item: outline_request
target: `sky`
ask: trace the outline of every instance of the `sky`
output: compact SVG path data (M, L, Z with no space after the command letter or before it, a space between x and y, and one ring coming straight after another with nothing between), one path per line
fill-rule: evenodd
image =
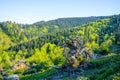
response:
M0 22L7 21L18 22L16 23L31 24L40 21L46 21L55 19L59 18L76 17L80 17L97 16L105 16L117 14L120 14L120 0L0 0Z

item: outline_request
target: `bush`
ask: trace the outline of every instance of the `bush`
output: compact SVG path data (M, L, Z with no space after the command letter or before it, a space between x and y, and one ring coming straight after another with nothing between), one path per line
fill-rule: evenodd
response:
M99 53L103 55L107 55L110 51L111 50L107 47L103 47L105 48L101 48L99 51Z
M37 72L37 70L33 68L34 69L25 70L23 73L23 75L35 73Z
M54 65L62 65L64 63L65 59L64 57L56 57L53 61Z
M112 76L112 80L120 80L120 73L118 73Z
M87 77L81 76L76 79L77 80L91 80Z
M91 60L88 66L90 70L91 68L91 70L94 69L95 70L96 69L95 73L94 71L93 71L89 78L92 80L104 80L102 79L111 80L116 80L118 79L113 79L113 76L111 79L109 78L111 74L112 75L116 73L120 72L119 67L120 67L119 63L120 65L120 55L113 55L111 56L107 56L99 59L93 60ZM119 78L117 75L116 78L118 77Z
M36 65L31 67L33 69L37 69L34 71L38 71L36 72L44 70L45 68L45 71L48 67L48 63L46 62L42 62Z
M14 74L23 74L24 70L19 69L15 71Z
M0 76L0 80L3 80L3 76L1 74Z

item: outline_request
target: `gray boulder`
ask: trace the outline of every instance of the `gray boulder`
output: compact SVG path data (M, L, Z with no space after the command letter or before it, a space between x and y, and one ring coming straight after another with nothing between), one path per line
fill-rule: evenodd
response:
M11 75L7 77L6 80L20 80L18 75Z

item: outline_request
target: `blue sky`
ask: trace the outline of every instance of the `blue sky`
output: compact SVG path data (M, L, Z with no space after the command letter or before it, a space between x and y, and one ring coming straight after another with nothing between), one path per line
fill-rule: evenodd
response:
M78 17L95 16L104 16L109 15L120 14L120 0L0 0L0 22L5 21L10 21L14 22L14 21L18 23L26 23L30 24L38 21L45 20L45 21L54 19L58 18L69 17Z

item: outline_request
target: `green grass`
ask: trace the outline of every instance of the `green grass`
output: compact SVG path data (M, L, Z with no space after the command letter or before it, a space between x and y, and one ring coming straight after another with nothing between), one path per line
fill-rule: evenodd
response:
M33 74L22 76L21 75L20 80L30 80L43 79L44 78L49 79L51 75L52 75L58 71L55 69L51 69L49 70L48 70L44 72L40 73L42 72L40 72Z
M81 75L75 78L72 78L69 76L66 77L61 79L62 80L70 80L68 79L77 80L120 80L120 74L116 74L119 73L120 73L120 55L110 55L112 56L108 56L101 58L89 61L88 69L84 70L83 71ZM76 69L80 72L81 72L80 68Z
M120 72L120 55L111 55L113 56L108 56L98 59L90 61L89 65L89 69L87 72L86 70L87 76L89 76L90 80L101 80L106 79L110 77L110 75L117 74L115 73ZM90 69L92 72L91 73L93 74L89 74Z

